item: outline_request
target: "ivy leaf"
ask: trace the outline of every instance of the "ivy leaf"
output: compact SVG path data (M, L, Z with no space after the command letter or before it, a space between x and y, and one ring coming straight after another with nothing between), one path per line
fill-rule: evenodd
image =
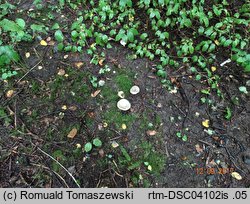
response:
M92 149L92 144L89 142L85 144L84 149L86 153L87 151L87 153L91 151Z
M166 71L162 70L158 70L157 72L157 76L164 78L165 78L167 74Z
M132 1L130 0L120 0L119 2L119 6L123 8L127 6L132 7Z
M101 147L102 145L102 141L100 139L96 138L93 140L93 145L97 147Z
M2 27L4 31L17 32L22 30L22 29L18 24L13 21L6 19L2 19L4 20L0 21L0 27Z
M63 34L61 30L57 30L55 33L55 38L58 42L62 42L64 38Z
M24 20L20 18L18 18L17 17L16 22L23 30L25 28L25 24L26 25Z

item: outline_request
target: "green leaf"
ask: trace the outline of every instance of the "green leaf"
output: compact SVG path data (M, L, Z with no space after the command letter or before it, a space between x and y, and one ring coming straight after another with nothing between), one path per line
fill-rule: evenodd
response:
M177 137L181 138L182 136L181 132L177 132L176 135Z
M60 27L58 23L55 23L52 27L51 29L54 30L58 30Z
M232 116L232 113L230 108L228 107L227 106L226 111L225 118L228 120L230 120Z
M93 140L93 145L97 147L101 147L102 145L102 141L100 139L96 138Z
M144 33L140 35L140 39L143 40L145 40L148 36L148 34L146 33Z
M18 18L17 17L16 22L23 30L25 28L25 24L26 25L24 20L20 18Z
M62 51L64 48L64 47L63 43L59 43L57 46L58 51Z
M209 48L209 44L207 43L205 43L202 48L202 52L206 52L208 49Z
M6 19L2 19L4 20L0 21L0 27L2 27L4 31L8 31L15 32L21 31L22 29L18 24L13 21Z
M164 78L165 78L167 74L166 71L162 70L158 70L157 72L157 76Z
M37 32L35 31L40 32L45 32L45 27L46 26L37 24L33 24L29 27L34 31L32 32Z
M131 161L131 158L128 153L124 147L120 146L121 151L124 157L125 157L127 161Z
M57 30L55 33L55 38L58 42L62 42L64 38L63 34L61 30Z
M185 135L184 136L183 134L182 139L185 143L188 139L189 138Z
M246 94L248 93L247 88L245 86L241 86L240 88L239 86L239 91Z
M92 144L89 142L85 144L84 149L86 153L87 151L87 153L91 151L92 149Z

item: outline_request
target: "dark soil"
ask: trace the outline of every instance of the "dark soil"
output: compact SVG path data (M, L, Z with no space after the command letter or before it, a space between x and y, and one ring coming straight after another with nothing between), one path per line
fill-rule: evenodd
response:
M90 57L86 54L69 54L65 60L66 53L54 52L53 46L42 47L37 40L32 43L23 44L18 47L24 66L20 71L28 74L20 81L21 76L7 83L1 81L0 105L7 111L7 116L0 118L0 187L77 187L70 176L46 155L41 150L56 158L79 182L81 187L144 187L145 183L134 184L131 178L136 174L135 170L129 170L125 167L114 165L114 161L119 162L119 152L110 146L111 141L116 141L126 148L131 157L136 158L145 153L139 148L142 142L153 144L152 152L159 154L164 158L164 168L159 170L159 174L145 173L142 166L139 170L144 178L148 179L149 187L166 187L170 188L183 187L250 187L250 166L249 162L250 152L250 96L239 92L238 87L246 84L250 77L243 74L233 62L219 69L219 64L228 58L221 52L217 54L218 73L221 77L220 87L225 96L224 100L212 92L207 98L212 100L212 105L202 103L199 98L204 97L200 91L208 88L206 81L197 81L187 67L176 70L168 67L168 75L177 91L172 93L162 86L159 79L156 75L155 62L144 59L129 59L132 54L128 49L113 43L113 48L105 51L106 56L105 63L112 70L107 74L103 75L97 74L103 66L90 64ZM124 91L132 106L131 110L126 113L121 113L116 109L117 93L120 89L117 76L127 76L133 85L138 85L141 89L138 95L129 95L124 84ZM75 152L77 143L82 145L96 137L100 138L105 145L101 149L104 153L97 150L91 154L79 153ZM107 82L96 97L90 97L96 90L91 84L89 78L94 75ZM67 134L74 126L78 126L78 135L73 139L67 138ZM128 125L126 131L120 128L119 113ZM210 121L208 127L215 132L208 134L202 123L206 119ZM148 123L154 123L155 135L148 135ZM224 117L227 106L232 110L232 117L229 121ZM188 136L188 141L183 141L175 135L179 131ZM237 180L231 176L231 172L237 172L242 176L242 180ZM16 92L13 97L7 98L5 94L10 88ZM68 77L58 75L59 68L65 70ZM25 59L25 52L30 52L31 58ZM82 66L78 69L76 62L83 62ZM62 152L63 156L54 154L58 150ZM113 155L113 159L109 160L105 155ZM233 101L235 97L239 98L237 105ZM67 109L63 110L62 105L67 105ZM11 121L6 123L6 117ZM104 127L106 121L108 126ZM37 68L42 65L42 69Z

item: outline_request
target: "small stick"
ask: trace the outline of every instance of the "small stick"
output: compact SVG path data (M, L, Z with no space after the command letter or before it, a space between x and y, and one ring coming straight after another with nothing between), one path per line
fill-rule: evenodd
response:
M21 77L16 83L18 83L24 78L35 68L43 61L41 60L35 65Z
M79 184L78 184L76 180L73 176L63 165L50 155L49 154L45 152L41 149L38 147L37 148L38 150L50 158L57 163L60 167L64 169L73 180L78 187L81 188Z

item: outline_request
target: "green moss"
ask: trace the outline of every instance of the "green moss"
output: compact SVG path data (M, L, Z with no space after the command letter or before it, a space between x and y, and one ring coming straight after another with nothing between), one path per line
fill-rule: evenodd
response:
M109 124L116 125L114 126L118 129L120 129L123 123L127 125L129 127L136 119L137 118L135 114L129 113L124 113L120 111L115 107L112 107L111 109L104 113L104 120Z
M124 91L125 94L129 94L129 91L132 86L133 86L133 82L131 78L132 77L127 74L122 74L124 73L117 75L115 78L115 82L119 90L120 91Z

